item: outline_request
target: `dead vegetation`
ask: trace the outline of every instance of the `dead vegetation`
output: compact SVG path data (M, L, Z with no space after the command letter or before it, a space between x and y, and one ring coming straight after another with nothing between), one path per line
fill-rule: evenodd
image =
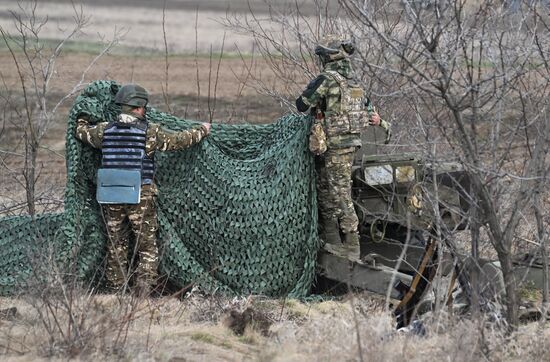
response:
M368 295L355 295L355 312L361 344L361 354L357 345L354 315L348 298L313 302L285 301L251 296L240 300L192 295L180 300L169 297L137 300L131 296L93 295L89 299L75 298L72 308L86 310L82 324L86 329L81 336L83 344L79 344L67 334L51 334L37 309L24 298L0 298L0 308L17 305L17 315L0 321L0 352L5 358L23 360L57 357L116 359L207 360L240 360L244 359L282 361L351 360L386 361L444 359L467 361L484 359L497 360L545 360L549 358L550 331L538 322L521 326L517 332L508 335L487 321L470 321L443 314L430 316L424 320L425 336L395 331L392 319L383 309L371 308ZM196 317L204 314L203 304L211 302L210 298L216 299L210 312L219 316L213 319L198 321ZM68 325L68 316L57 310L55 316L59 325Z
M467 189L457 180L450 181L463 190L469 204L468 212L456 212L468 226L467 253L462 255L455 241L459 237L459 229L446 227L441 212L438 184L423 189L423 194L436 196L425 200L432 217L432 234L456 256L455 262L461 270L469 263L474 266L468 288L474 311L480 307L477 270L481 265L480 250L489 248L498 258L503 277L505 316L510 329L518 324L518 282L514 275L514 251L529 248L534 254L543 256L546 269L549 216L542 204L550 192L548 188L550 118L548 112L549 47L547 5L538 2L518 1L511 3L496 1L481 2L462 0L426 2L420 1L340 1L342 12L336 15L326 11L326 1L316 0L317 18L303 16L299 8L275 9L269 14L269 21L253 13L241 18L227 16L227 27L251 35L259 51L282 82L280 88L265 82L259 74L252 76L253 84L259 92L271 95L292 109L294 99L305 86L296 80L295 74L307 74L310 79L321 70L315 62L314 46L327 34L338 34L346 39L353 39L358 49L352 57L354 68L376 104L380 105L382 116L395 121L397 133L390 146L378 146L375 152L394 154L412 150L433 166L435 180L437 167L448 161L457 162L469 178ZM546 280L543 295L543 306L548 304L548 288ZM280 26L284 31L274 32Z

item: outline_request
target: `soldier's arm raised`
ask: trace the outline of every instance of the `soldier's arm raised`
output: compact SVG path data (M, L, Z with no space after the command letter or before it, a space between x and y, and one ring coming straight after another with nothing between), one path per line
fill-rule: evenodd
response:
M372 104L368 96L365 101L365 107L368 113L371 118L371 124L379 126L384 129L386 133L385 144L389 143L391 139L391 124L385 120L380 117L375 108Z
M103 137L105 127L107 124L107 122L101 122L94 125L90 125L87 116L82 115L77 118L77 126L75 134L76 138L89 145L95 148L100 148Z
M310 107L314 107L319 106L320 101L322 97L326 95L326 88L324 85L326 79L324 75L321 74L316 78L311 81L301 95L301 96L296 99L296 107L299 112L303 112L307 111Z
M202 141L210 132L210 124L204 122L201 126L193 129L175 132L176 131L168 131L163 129L158 125L154 124L150 124L150 128L153 132L153 136L155 140L156 149L162 151L173 151L190 147Z

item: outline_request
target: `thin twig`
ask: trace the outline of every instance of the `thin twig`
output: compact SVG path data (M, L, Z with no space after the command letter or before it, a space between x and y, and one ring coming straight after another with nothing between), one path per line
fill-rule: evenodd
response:
M164 53L165 66L165 70L164 74L165 78L164 86L162 88L163 98L166 106L169 113L172 113L169 96L169 65L168 56L169 58L167 39L166 29L165 25L166 5L167 0L164 0L163 4L162 15L162 26L164 46L165 54Z

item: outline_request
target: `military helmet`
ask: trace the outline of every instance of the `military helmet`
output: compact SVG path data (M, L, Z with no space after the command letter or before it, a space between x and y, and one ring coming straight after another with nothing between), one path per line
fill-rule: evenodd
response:
M134 107L145 107L148 102L148 93L146 89L139 85L135 84L128 84L121 87L118 91L115 97L115 103L121 105L126 105Z
M349 39L336 35L329 35L324 37L315 48L315 54L319 56L323 64L339 60L344 59L354 53L355 49L353 42Z

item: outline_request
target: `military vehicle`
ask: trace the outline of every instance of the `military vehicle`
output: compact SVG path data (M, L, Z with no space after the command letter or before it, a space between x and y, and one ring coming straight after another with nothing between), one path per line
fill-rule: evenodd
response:
M376 155L376 144L384 139L379 130L372 127L362 135L363 146L357 153L352 172L352 195L360 223L361 247L361 262L350 260L323 250L318 254L318 265L319 283L322 289L334 288L339 284L349 288L358 288L387 296L394 311L399 327L409 325L430 289L430 285L438 272L447 282L439 298L450 306L458 293L462 299L462 305L468 305L470 293L469 276L462 262L464 258L457 253L455 243L447 237L467 228L470 186L468 176L457 163L445 163L431 164L412 154ZM495 285L503 286L497 262L481 261L484 277L481 286L496 290ZM523 266L517 269L523 280L531 280L542 289L542 265L523 260Z

